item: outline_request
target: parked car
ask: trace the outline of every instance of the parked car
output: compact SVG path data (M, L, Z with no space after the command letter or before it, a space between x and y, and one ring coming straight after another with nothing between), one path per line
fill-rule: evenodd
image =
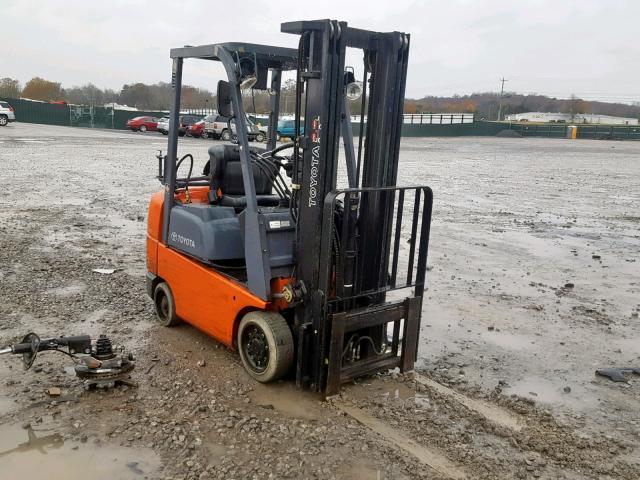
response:
M14 110L9 103L0 100L0 126L6 126L10 122L15 121L15 114Z
M136 117L127 121L126 126L133 131L138 131L142 132L151 131L156 131L157 127L158 119L153 117L147 116L142 116L140 117Z
M205 130L207 134L217 139L221 139L227 141L236 136L235 118L230 121L231 130L229 130L229 119L221 115L215 114L205 117ZM256 141L263 142L266 138L265 134L252 122L246 117L247 127L247 132L249 141Z
M158 118L157 127L157 131L161 132L162 134L167 135L169 130L169 120L170 120L168 116L166 116L159 119Z
M194 123L187 128L186 134L195 138L208 138L208 134L205 130L205 119L199 121Z
M187 134L187 130L190 126L203 119L205 117L202 115L187 114L179 116L179 120L178 135L183 136Z
M279 141L282 137L286 137L292 139L296 138L295 131L295 121L292 119L284 119L278 121L277 128L277 138ZM301 135L305 132L301 121L299 134Z

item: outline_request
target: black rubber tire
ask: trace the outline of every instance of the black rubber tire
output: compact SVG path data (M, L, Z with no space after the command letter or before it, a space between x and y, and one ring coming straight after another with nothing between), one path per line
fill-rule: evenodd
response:
M161 133L164 135L168 135L168 131L164 131L164 129Z
M267 383L279 379L289 371L292 365L294 356L294 346L292 333L283 316L276 312L260 311L253 311L244 315L240 322L237 337L238 348L243 365L249 374L256 380L262 383ZM253 332L263 332L268 348L268 358L265 366L261 369L256 367L250 359L250 355L247 351L248 347L248 335Z
M8 123L8 116L4 115L0 115L0 126L6 126Z
M230 141L231 139L231 134L229 130L227 129L226 129L222 131L221 135L221 139L224 141Z
M139 132L143 132L143 133L147 131L147 127L145 125L141 125L139 128Z
M154 304L158 321L162 326L169 327L177 325L180 321L176 314L175 304L175 300L171 290L168 284L164 282L160 282L154 289Z
M262 143L265 142L266 138L265 134L261 132L262 133L258 133L255 138L255 141Z

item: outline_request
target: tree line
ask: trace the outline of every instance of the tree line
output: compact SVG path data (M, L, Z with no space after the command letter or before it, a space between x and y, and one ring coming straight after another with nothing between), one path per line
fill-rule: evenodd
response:
M636 118L640 117L640 105L582 100L573 94L568 100L533 94L527 95L515 93L506 93L501 99L499 93L485 92L462 96L456 95L449 97L426 96L420 99L407 99L405 103L405 113L474 113L477 117L489 120L497 120L500 103L502 103L502 119L505 115L529 112L555 112L571 114L597 114Z
M536 94L526 95L515 93L507 93L500 98L499 93L485 92L462 96L456 95L449 97L428 96L418 99L409 99L405 101L404 112L409 114L430 113L472 113L481 118L489 120L496 120L501 102L503 115L535 111L567 113L571 114L588 113L636 118L640 117L640 105L583 100L574 96L568 99L560 99ZM169 110L172 96L171 84L163 82L152 84L136 83L126 84L118 91L111 89L102 89L90 83L63 89L61 83L35 77L22 86L18 80L9 77L0 79L0 98L25 98L50 102L52 101L86 105L100 105L115 103L135 107L141 110ZM214 109L216 105L215 95L209 90L183 84L181 102L182 108L199 109ZM263 114L269 112L271 98L267 91L243 91L244 110L251 113ZM294 113L295 103L295 81L289 80L283 84L281 93L280 110L284 115ZM351 113L359 115L361 107L360 100L350 102Z
M0 98L23 98L48 102L64 102L72 104L99 106L111 103L116 103L144 110L167 110L170 105L172 96L170 83L161 82L149 85L142 83L124 84L120 91L109 89L102 89L90 83L82 86L63 88L60 82L50 81L39 77L35 77L25 83L24 88L17 79L5 78L0 79ZM215 104L215 96L207 89L184 85L182 89L182 107L187 108L213 108Z

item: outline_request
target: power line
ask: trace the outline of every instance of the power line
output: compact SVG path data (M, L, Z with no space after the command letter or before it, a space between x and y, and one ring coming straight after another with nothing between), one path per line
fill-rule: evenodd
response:
M501 120L502 112L502 102L504 95L504 85L508 80L503 77L501 80L501 89L499 101L499 105L498 116L497 120L499 121Z

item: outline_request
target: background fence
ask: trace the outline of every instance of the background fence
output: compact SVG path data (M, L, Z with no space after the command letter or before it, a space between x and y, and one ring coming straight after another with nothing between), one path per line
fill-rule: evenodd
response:
M0 100L8 102L14 109L16 121L30 123L97 128L120 129L126 129L126 122L133 118L141 116L150 116L159 118L168 114L167 112L153 111L143 111L115 110L111 107L49 103L22 99L0 98Z
M568 124L542 124L476 121L473 114L455 114L405 114L403 118L402 135L410 137L492 136L506 130L511 130L525 137L567 138ZM14 109L17 121L21 122L82 127L116 129L126 129L126 121L141 116L163 117L169 114L165 111L143 111L115 110L110 107L59 104L20 99L0 98L0 100L7 101ZM577 129L577 138L592 139L603 139L640 140L640 126L624 125L596 125L578 124ZM215 113L215 109L186 109L184 113L205 115ZM352 117L354 134L358 134L360 117ZM261 116L257 118L248 115L254 122L266 125L265 119Z

